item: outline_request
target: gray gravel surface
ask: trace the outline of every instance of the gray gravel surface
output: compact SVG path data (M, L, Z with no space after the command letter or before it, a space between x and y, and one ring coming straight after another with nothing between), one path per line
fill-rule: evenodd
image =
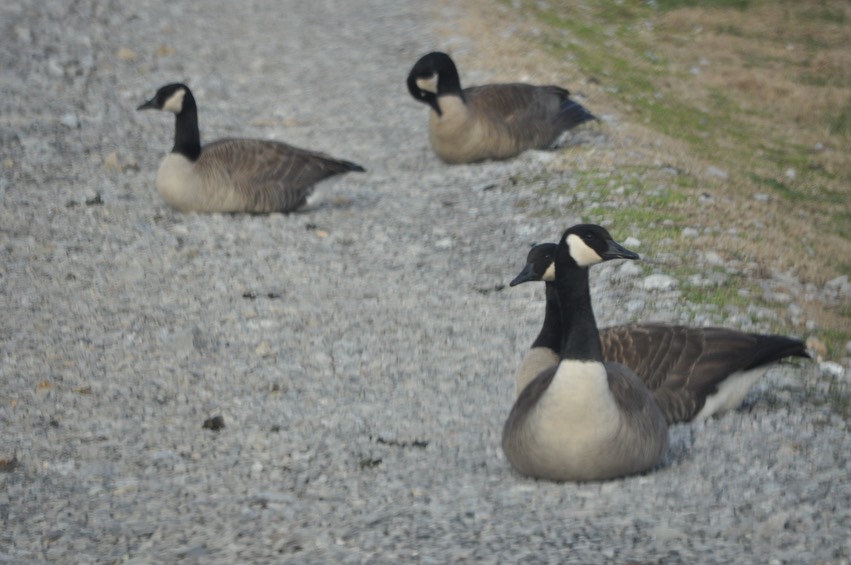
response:
M537 331L544 304L541 287L502 288L522 265L529 243L555 239L595 198L581 189L568 201L541 191L536 181L544 171L570 181L570 171L549 171L550 154L530 152L510 162L448 167L431 155L426 138L427 109L409 98L403 83L409 67L421 53L443 46L433 31L439 17L463 16L463 7L450 2L440 13L413 1L145 2L47 0L0 4L0 137L3 149L0 183L0 563L456 562L849 563L851 502L848 428L830 402L847 377L841 366L828 376L812 364L786 365L765 377L741 410L704 424L674 427L664 466L647 475L598 484L552 484L513 474L499 449L500 429L513 401L513 371ZM270 216L180 214L166 207L153 188L156 168L172 142L172 116L133 111L161 85L176 80L188 81L198 100L203 140L236 135L279 139L361 163L369 170L321 185L317 201L303 213ZM749 312L703 310L682 302L673 282L625 265L603 265L593 277L600 324L646 319L759 326ZM605 127L591 126L584 143L606 145ZM536 207L564 209L560 218L535 213ZM203 427L213 416L223 416L224 429ZM847 278L829 291L847 294Z

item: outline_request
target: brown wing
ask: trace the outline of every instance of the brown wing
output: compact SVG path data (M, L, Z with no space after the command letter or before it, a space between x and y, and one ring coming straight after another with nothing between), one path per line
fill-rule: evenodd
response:
M465 89L464 94L467 100L467 104L491 123L500 124L507 134L520 141L525 147L543 149L551 145L562 132L595 117L574 101L570 100L568 90L555 86L537 86L519 83L476 86Z
M622 419L621 435L632 440L613 443L624 451L624 460L647 458L653 460L660 458L667 449L667 421L653 395L631 369L619 363L605 363L610 390L619 408L619 413Z
M600 333L604 359L621 363L631 368L653 392L671 422L692 419L702 407L707 396L717 391L719 384L733 373L769 363L790 355L805 355L803 343L797 340L780 336L752 334L724 328L675 326L659 324L636 324L602 329Z
M350 171L363 171L362 167L350 162L336 159L324 154L300 149L281 142L247 139L223 139L205 146L196 166L217 177L225 177L244 201L246 210L256 212L289 212L303 205L317 182L334 175Z

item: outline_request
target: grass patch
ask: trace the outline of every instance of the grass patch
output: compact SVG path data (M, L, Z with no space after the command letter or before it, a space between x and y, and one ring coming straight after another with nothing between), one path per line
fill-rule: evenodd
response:
M731 8L739 10L745 10L751 6L750 0L712 0L708 1L694 0L655 0L654 5L661 11L668 11L680 8L691 7L696 7L722 9L726 9Z
M541 34L541 42L559 59L571 59L621 103L632 118L674 138L687 142L693 150L720 162L732 161L744 164L748 153L741 150L765 145L786 147L790 132L805 127L821 114L831 136L846 137L851 123L851 100L838 94L850 63L845 53L851 34L839 22L844 21L845 8L838 2L824 2L818 10L804 3L730 0L703 2L674 0L643 4L604 1L580 7L566 0L543 3L526 0L520 3L522 12L545 24L550 32ZM761 175L780 175L793 164L807 164L811 159L800 147L813 147L819 135L812 142L781 150L783 159L775 159L776 153L765 152ZM806 80L797 79L787 69L800 69ZM832 14L828 24L821 15Z
M784 183L774 178L763 177L752 172L749 176L756 186L766 188L771 190L782 197L792 201L803 201L807 199L807 195L792 189Z
M830 131L833 135L845 138L851 137L851 99L850 97L846 104L834 114L828 116L828 122Z
M851 240L851 211L846 210L842 211L842 210L833 214L831 223L835 226L840 237ZM842 262L840 265L842 271L842 274L851 275L851 263L847 262Z
M755 301L746 294L739 291L748 287L743 281L736 282L729 281L723 285L715 287L705 286L700 286L685 284L681 286L684 299L696 304L709 304L721 308L728 306L734 306L738 308L743 308L751 304Z
M836 275L851 274L851 150L851 73L851 26L851 5L843 0L812 2L753 0L657 0L646 4L613 0L582 4L569 0L503 0L504 11L515 13L527 26L519 32L520 45L540 45L548 57L553 76L587 77L587 85L578 87L593 110L616 113L619 123L637 124L643 130L630 129L631 143L618 137L611 160L588 158L585 170L571 172L576 181L544 189L572 195L584 218L636 235L656 252L682 259L679 265L665 265L665 272L678 276L685 299L696 303L745 307L747 301L758 303L759 288L746 299L737 289L752 284L748 277L733 277L722 287L689 285L687 281L701 269L688 267L688 258L707 248L741 264L757 277L770 278L772 270L791 273L817 288ZM795 331L800 335L821 334L834 353L842 356L851 325L851 311L801 298L805 311ZM500 46L494 69L518 56L518 68L525 68L536 59L512 54L510 45ZM656 174L646 163L658 160L659 154L678 170L678 175ZM773 308L789 330L786 304L757 304L759 308ZM697 228L700 237L683 238L684 228ZM632 179L629 167L639 167L642 181ZM534 72L551 69L542 63Z

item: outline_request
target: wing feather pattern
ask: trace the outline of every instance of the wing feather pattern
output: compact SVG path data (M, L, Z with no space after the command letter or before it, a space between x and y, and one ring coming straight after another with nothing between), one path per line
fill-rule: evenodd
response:
M196 164L199 174L209 181L212 190L220 189L224 192L233 192L233 198L240 200L243 210L253 212L290 212L305 204L316 183L331 176L351 171L364 171L362 167L350 162L333 158L325 154L302 149L280 142L249 139L222 139L205 146Z

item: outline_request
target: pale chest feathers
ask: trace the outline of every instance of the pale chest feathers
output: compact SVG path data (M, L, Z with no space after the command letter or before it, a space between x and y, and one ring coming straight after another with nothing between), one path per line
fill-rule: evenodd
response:
M194 163L179 153L168 153L158 170L156 183L158 191L164 200L171 206L182 211L215 212L231 212L241 210L244 206L243 199L234 188L233 183L226 171L220 171L215 168L206 167L202 161L203 157Z
M527 352L515 377L516 393L519 395L526 385L538 375L545 370L559 363L559 356L551 349L547 347L534 347Z
M545 394L541 397L528 422L529 427L535 430L537 441L544 449L570 459L583 457L588 449L592 449L611 440L617 435L621 425L619 410L609 388L606 370L602 364L595 362L565 360L561 362L557 371Z
M439 157L448 163L457 163L472 162L490 158L495 159L509 158L519 152L515 142L510 135L472 110L457 96L442 96L438 99L442 113L441 117L434 111L430 112L429 137L432 148Z

